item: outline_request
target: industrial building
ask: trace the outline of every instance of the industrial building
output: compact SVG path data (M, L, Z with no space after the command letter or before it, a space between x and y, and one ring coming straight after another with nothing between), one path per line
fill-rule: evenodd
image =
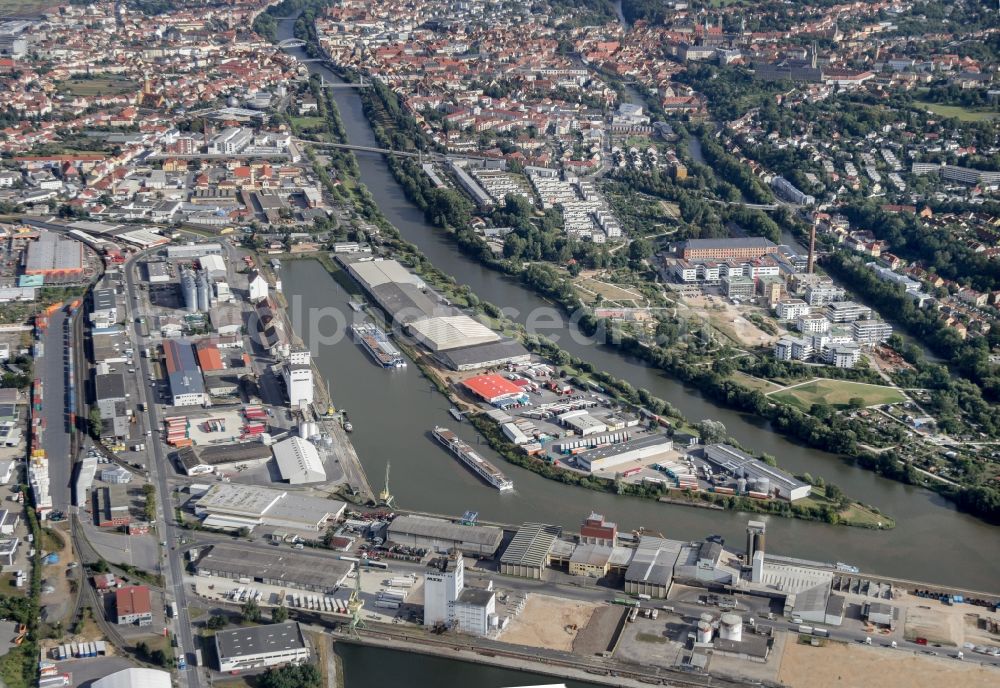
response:
M303 633L298 623L294 622L245 627L231 630L220 630L215 633L215 646L219 663L218 670L225 673L235 673L253 669L307 662L310 656L310 651Z
M319 532L342 515L347 504L340 501L303 496L277 489L229 483L213 484L206 493L199 498L194 508L196 515L204 518L204 524L208 527L237 530L243 528L252 529L257 526L288 528L305 531Z
M115 485L106 487L100 487L94 490L94 498L93 515L95 524L99 527L112 528L123 526L128 524L130 520L130 513L126 488L120 485Z
M130 667L105 676L92 683L92 688L172 688L171 677L169 672L146 668Z
M188 260L212 255L217 256L222 256L222 247L220 243L192 243L177 245L169 245L166 250L168 259L175 260L185 259Z
M778 253L778 246L764 237L745 237L726 239L689 239L681 246L681 257L686 260L699 259L707 259L724 260L729 258L744 259L751 259L758 258L764 255Z
M574 459L579 467L592 473L612 468L634 461L644 461L668 452L672 451L673 447L672 439L664 435L650 435L585 451L576 455Z
M646 594L659 599L666 598L673 581L674 569L684 543L679 541L642 535L625 575L625 593L635 595Z
M205 403L205 391L204 382L191 343L186 340L176 340L166 339L162 344L165 364L173 406L182 406L201 405Z
M253 466L267 462L272 456L271 448L257 441L234 444L214 445L199 447L184 447L176 452L176 459L181 469L189 476L213 472L218 468L225 466L240 465Z
M83 274L84 260L84 245L78 241L65 239L57 234L42 231L37 240L28 244L23 273L27 275L39 275L56 281L79 278Z
M297 408L304 404L307 405L312 403L314 399L313 373L308 352L294 352L282 366L281 372L289 402L290 408Z
M257 582L266 585L292 588L330 595L345 583L352 563L326 556L319 557L287 550L277 551L256 551L252 557L248 556L247 550L231 543L220 543L212 546L198 561L196 566L198 575Z
M150 592L148 586L129 586L118 589L115 594L117 625L136 624L140 626L147 626L152 624L152 612Z
M723 444L710 444L704 448L704 456L714 469L728 475L737 482L744 480L744 486L747 490L762 493L791 501L801 499L809 495L811 486L778 469L771 466L731 446Z
M496 367L507 364L528 364L531 359L531 354L521 343L513 339L501 339L495 342L470 346L463 346L438 352L437 357L444 365L453 370L462 371Z
M494 405L500 405L504 402L519 400L527 396L524 389L501 375L495 374L487 374L469 378L463 381L462 385L476 396L488 403Z
M468 315L457 315L433 317L414 322L409 325L410 333L424 346L435 353L453 349L497 342L501 339L495 332Z
M445 365L456 370L469 370L507 363L531 360L527 350L516 341L502 338L494 331L454 307L426 287L423 281L396 261L346 255L336 258L388 315L392 321L406 327L407 331Z
M515 576L540 580L542 576L542 571L549 565L549 555L562 532L562 527L538 523L525 523L518 530L500 558L500 573Z
M424 593L424 625L429 628L442 624L473 635L486 636L491 628L497 627L497 618L495 612L495 593L492 589L492 583L486 588L466 588L464 584L464 558L460 555L439 558L431 561L425 574Z
M499 548L503 538L503 532L500 528L491 526L462 525L441 519L410 515L397 516L387 528L386 539L391 542L402 545L429 549L435 551L444 552L456 549L470 556L493 557Z
M287 481L291 484L299 484L325 482L327 478L325 470L316 447L307 440L300 437L291 437L275 444L272 448L282 479Z

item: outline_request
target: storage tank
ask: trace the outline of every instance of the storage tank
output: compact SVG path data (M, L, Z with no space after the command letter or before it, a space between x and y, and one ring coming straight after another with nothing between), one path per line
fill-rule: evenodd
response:
M710 622L703 620L698 622L697 627L696 641L700 644L709 644L712 640L712 627Z
M738 614L728 613L721 617L719 628L719 634L721 639L733 641L742 641L742 619Z
M193 313L198 310L198 297L197 290L198 288L195 275L190 269L183 269L181 277L181 284L184 303L185 307L188 312Z
M769 478L759 478L755 481L756 491L761 492L766 494L770 494L771 487Z
M747 481L744 477L737 480L737 492L740 494L745 494L747 486Z
M198 310L202 312L207 312L210 308L210 299L211 289L206 272L202 274L198 282L197 290L198 306Z

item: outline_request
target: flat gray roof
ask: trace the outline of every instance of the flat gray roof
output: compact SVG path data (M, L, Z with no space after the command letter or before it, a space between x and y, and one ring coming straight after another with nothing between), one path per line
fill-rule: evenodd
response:
M95 376L95 392L97 399L102 400L121 399L125 399L125 383L123 374L119 373L109 373L107 374L100 374Z
M270 550L244 548L236 544L220 543L212 546L211 550L198 561L198 569L216 575L222 575L233 579L245 578L273 585L286 585L303 589L319 589L331 591L342 583L352 567L352 563L329 556L316 556L301 554L286 548Z
M286 622L277 624L243 627L231 630L219 630L215 635L218 652L221 659L226 659L270 653L278 653L301 649L306 646L304 637L298 622Z
M498 342L459 347L438 353L438 357L447 365L454 368L465 366L530 356L530 352L516 340L510 339L504 339Z
M534 567L544 567L553 545L562 532L561 527L552 525L537 523L525 523L518 530L501 557L500 561L504 564Z
M684 542L672 540L643 536L628 568L625 574L625 580L629 582L638 582L667 587L672 580L674 567Z
M499 547L504 534L500 528L491 526L466 526L435 518L409 515L403 515L397 517L388 527L388 539L392 540L392 536L395 534L471 543L483 546Z
M744 247L751 248L763 248L774 247L777 245L766 238L762 237L742 237L740 238L695 239L688 239L684 244L684 248L697 249L732 248L740 248Z

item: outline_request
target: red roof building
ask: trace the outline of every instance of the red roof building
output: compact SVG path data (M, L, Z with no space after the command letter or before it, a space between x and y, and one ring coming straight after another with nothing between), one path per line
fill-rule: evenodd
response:
M150 592L148 586L130 586L116 590L116 604L117 624L136 624L140 626L152 625L152 612Z
M497 374L486 374L467 379L462 384L474 394L488 403L494 404L505 399L518 397L524 394L523 389L509 380Z

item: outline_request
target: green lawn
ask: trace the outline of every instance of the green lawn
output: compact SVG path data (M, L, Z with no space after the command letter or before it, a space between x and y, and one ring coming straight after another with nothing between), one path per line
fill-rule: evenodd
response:
M772 399L795 406L805 411L809 410L813 404L820 403L839 408L848 408L850 399L856 397L863 399L865 406L903 402L907 398L898 390L887 387L841 380L820 379L768 395Z
M942 117L953 118L968 122L991 120L1000 117L1000 112L995 109L971 109L959 106L954 106L922 101L916 101L915 105L932 112Z
M128 93L135 93L139 87L137 83L128 79L110 76L108 77L94 77L83 79L72 79L60 82L56 85L59 89L64 89L73 95L82 96L107 95L116 95Z
M291 117L292 123L301 128L306 129L317 127L324 125L325 121L323 117L301 116Z
M767 394L781 390L783 386L758 378L746 374L741 371L735 371L731 377L732 380L748 388L758 390L765 394Z

